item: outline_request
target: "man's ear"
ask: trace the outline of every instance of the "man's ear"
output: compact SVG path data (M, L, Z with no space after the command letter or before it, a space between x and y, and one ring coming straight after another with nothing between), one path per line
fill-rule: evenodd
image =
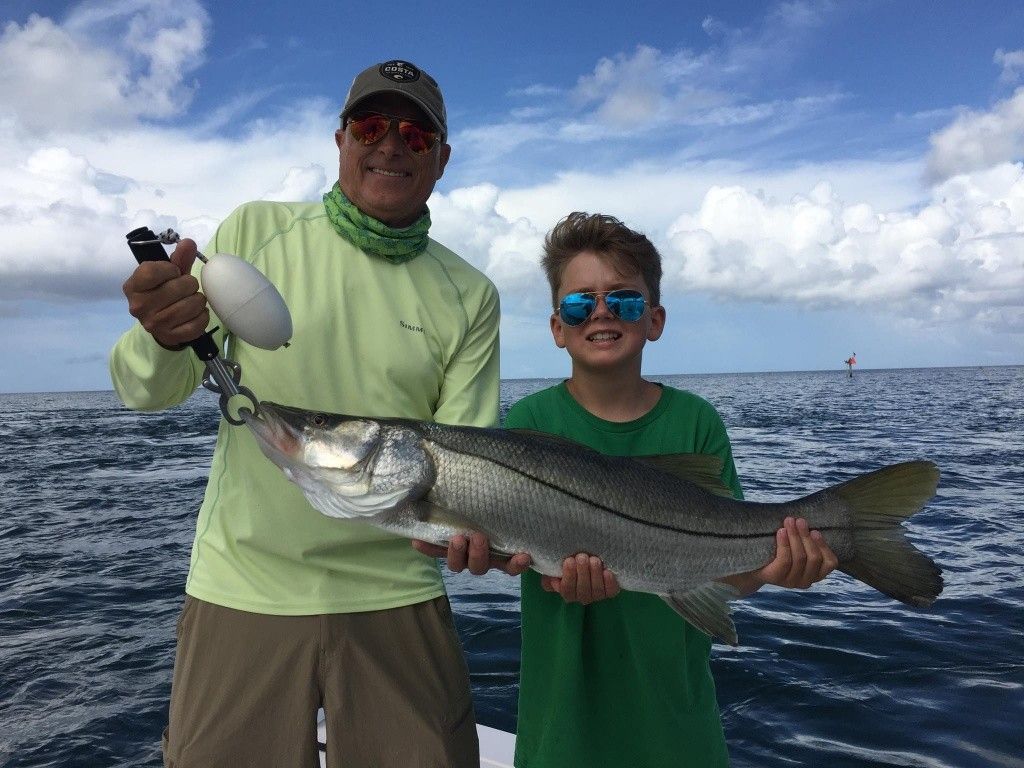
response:
M443 175L446 166L450 158L451 148L449 144L446 143L441 146L439 156L439 164L437 176L439 180Z

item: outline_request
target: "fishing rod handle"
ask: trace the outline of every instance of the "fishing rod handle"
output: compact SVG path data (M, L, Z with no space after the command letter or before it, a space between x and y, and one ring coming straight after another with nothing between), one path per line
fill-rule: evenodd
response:
M141 227L127 233L126 237L130 250L139 264L149 261L171 261L157 235L147 227ZM212 337L212 332L208 331L188 343L200 360L207 361L217 357L219 353L217 346Z

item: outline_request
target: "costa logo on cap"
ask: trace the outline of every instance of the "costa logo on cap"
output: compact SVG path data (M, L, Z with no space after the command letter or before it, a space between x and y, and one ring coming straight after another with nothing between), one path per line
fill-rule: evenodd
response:
M393 60L379 65L379 72L384 77L399 83L403 83L414 82L420 78L420 71L414 66L407 62L399 60Z

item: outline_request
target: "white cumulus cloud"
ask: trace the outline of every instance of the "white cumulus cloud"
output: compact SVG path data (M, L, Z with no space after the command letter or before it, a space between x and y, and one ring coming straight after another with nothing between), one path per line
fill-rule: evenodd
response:
M505 294L525 298L535 289L540 276L539 263L544 231L538 224L525 217L510 218L499 213L498 205L502 190L491 184L483 184L470 187L456 189L447 194L434 193L430 201L432 225L431 236L461 255L487 274Z
M997 330L1024 331L1021 309L1024 305L1024 165L1004 164L980 172L961 175L933 188L929 202L916 210L883 211L863 202L843 202L824 181L806 193L781 202L743 187L714 187L708 191L696 212L681 215L667 232L666 284L677 290L708 292L721 298L775 302L824 308L866 305L905 316L942 321L978 320Z
M314 201L320 199L328 185L326 172L323 167L317 164L312 164L305 167L295 167L289 168L280 184L263 195L261 199L279 201Z
M1020 80L1022 75L1024 75L1024 50L1005 51L999 48L994 55L994 62L999 65L1002 69L1000 76L1000 82L1007 84L1013 84Z
M123 121L132 115L124 95L130 81L128 69L122 59L80 41L48 19L32 15L23 28L13 22L8 23L0 36L0 70L5 74L0 80L0 113L17 120L28 131L41 131L53 128L92 128L100 124Z
M252 123L236 141L220 138L205 128L163 126L153 120L183 113L189 106L188 74L202 61L209 36L209 18L195 0L114 0L79 4L60 23L34 14L22 25L8 22L0 35L0 183L0 301L10 313L14 302L27 299L56 301L118 298L120 284L134 266L123 233L145 224L157 231L170 227L203 243L223 216L243 200L264 197L310 199L326 185L327 171L335 162L331 110L325 102L295 103L284 117Z
M124 125L140 118L164 118L179 114L188 107L192 90L184 77L200 65L208 36L209 19L204 9L193 0L170 3L166 0L126 1L84 4L74 9L62 25L34 13L22 26L13 21L6 24L0 37L0 115L13 119L22 130L32 133L66 130L85 130Z
M998 103L988 112L964 111L951 124L931 137L931 151L928 161L928 174L932 180L941 181L957 174L984 169L1003 162L1012 162L1024 159L1024 86L1008 98Z

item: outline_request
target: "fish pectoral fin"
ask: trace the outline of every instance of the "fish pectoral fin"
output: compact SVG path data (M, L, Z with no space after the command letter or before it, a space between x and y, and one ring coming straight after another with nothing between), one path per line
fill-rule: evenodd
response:
M495 546L491 533L473 521L448 508L436 505L426 500L420 499L413 505L414 513L418 521L429 526L441 535L440 543L446 546L450 541L451 537L458 534L467 535L471 532L479 532L485 535L491 543L489 550L492 554L503 556L510 556L515 553L505 551Z
M723 463L720 457L708 454L682 453L644 456L632 456L633 460L642 462L695 484L712 494L729 498L733 498L733 493L723 482L721 477Z
M727 601L738 598L740 593L731 586L721 582L709 582L699 587L662 596L663 600L686 620L703 632L734 646L739 645L735 627L730 615L731 610Z
M454 529L481 530L479 526L451 509L437 505L425 499L419 499L413 506L416 517L420 521Z

